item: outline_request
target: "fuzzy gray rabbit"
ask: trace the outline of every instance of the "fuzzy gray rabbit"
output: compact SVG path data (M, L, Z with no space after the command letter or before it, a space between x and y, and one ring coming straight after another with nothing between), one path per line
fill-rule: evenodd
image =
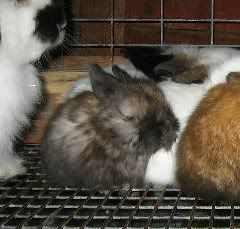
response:
M49 179L54 183L58 185L67 185L94 188L99 187L103 188L120 187L143 187L146 168L150 156L160 148L169 149L176 138L178 127L178 123L162 92L152 80L146 79L139 79L133 78L117 66L113 66L113 70L114 76L106 72L96 65L93 65L90 70L90 75L93 92L89 91L82 92L75 97L68 100L61 106L50 122L45 135L41 148L41 152L43 156L43 165Z

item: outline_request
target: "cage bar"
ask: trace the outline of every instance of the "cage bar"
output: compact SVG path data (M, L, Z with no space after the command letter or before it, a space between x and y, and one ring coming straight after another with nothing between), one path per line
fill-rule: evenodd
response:
M50 228L116 228L209 228L236 228L240 227L240 206L230 206L218 203L210 203L198 198L187 196L178 189L174 188L156 189L130 189L124 194L120 194L120 190L111 190L107 193L103 194L97 190L84 189L80 189L69 187L62 188L58 187L51 187L45 179L45 177L41 170L40 157L38 150L38 145L23 145L19 151L19 155L25 159L25 165L28 169L27 174L9 179L0 181L0 222L1 228L39 228L43 227Z

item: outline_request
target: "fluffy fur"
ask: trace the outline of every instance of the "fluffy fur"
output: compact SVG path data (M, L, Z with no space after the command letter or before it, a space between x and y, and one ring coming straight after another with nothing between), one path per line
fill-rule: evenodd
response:
M172 146L172 150L168 151L162 149L158 151L150 158L146 172L146 181L155 184L156 186L169 185L178 185L176 177L176 150L180 136L186 125L190 116L204 97L208 91L208 90L217 85L226 81L226 77L229 72L238 70L239 51L235 49L223 48L202 48L202 49L186 47L172 47L165 49L159 49L159 55L167 56L172 55L172 58L166 61L162 61L154 67L153 71L158 77L160 72L161 78L168 76L172 79L158 84L164 93L167 99L180 123L180 129L177 140ZM127 51L132 63L141 60L141 56L143 56L142 60L147 64L146 58L145 49L134 50L134 56L138 51L138 58L134 60L131 59L131 49ZM192 84L197 81L203 81L203 84ZM151 52L153 52L153 56L156 56L156 50ZM136 63L136 67L141 66ZM183 85L187 83L191 85ZM147 67L141 64L142 67ZM153 73L149 76L152 77ZM163 60L163 58L158 59Z
M20 1L12 0L0 0L0 23L1 33L0 56L0 85L1 89L0 100L1 107L0 112L0 178L7 178L26 171L22 165L22 160L14 154L13 147L15 139L19 134L23 126L28 123L28 116L33 110L35 103L39 101L40 93L40 84L37 75L37 71L31 63L39 58L47 50L58 45L63 41L64 35L63 30L57 32L56 39L53 40L49 37L45 37L45 40L42 39L43 31L39 30L43 22L39 18L39 14L43 15L48 12L49 7L60 9L61 6L54 1L46 0L25 0ZM60 13L62 16L61 20L52 19L55 23L62 25L65 21L64 16Z
M210 70L210 77L206 80L205 84L207 88L210 88L221 83L227 82L226 81L227 77L229 73L234 72L239 72L240 70L240 54L237 55L229 58L228 58L220 65Z
M127 73L116 66L113 67L114 76L105 72L99 66L93 66L90 71L93 92L89 91L82 92L75 97L66 101L50 122L41 149L43 156L43 164L48 177L53 183L60 185L66 185L95 188L96 187L106 188L130 186L133 187L143 187L145 172L149 157L160 147L168 151L175 140L178 127L178 122L165 99L164 95L154 82L148 79L131 78Z
M174 82L190 84L191 83L201 83L208 78L208 72L224 63L227 59L231 59L232 57L239 56L239 51L235 49L225 48L203 48L180 46L174 46L176 47L160 48L148 48L136 47L126 48L124 51L125 55L133 64L136 68L145 73L147 73L148 77L152 78L157 82L165 80L170 77ZM154 57L155 61L151 61Z
M171 107L174 113L180 124L180 128L178 132L178 137L186 124L189 117L207 91L204 85L198 84L193 84L189 85L176 83L170 80L159 83L158 86L163 92L167 101ZM175 174L176 168L176 150L175 150L177 142L174 142L170 150L161 149L151 156L147 168L145 178L146 183L151 183L157 186L176 185L176 178ZM75 83L73 87L67 95L67 98L73 98L78 94L84 91L88 90L92 90L89 78L85 78L80 80ZM127 71L131 77L146 78L146 76L140 71L130 64L126 65L120 65L123 69ZM111 72L109 67L107 71Z
M240 201L240 190L239 186L240 178L240 155L239 151L240 147L239 143L240 133L239 129L240 125L240 80L235 80L218 86L210 90L191 117L187 126L182 136L178 147L177 158L177 176L180 186L186 193L200 196L209 200L222 200L234 203Z
M176 186L176 149L180 136L188 121L188 119L207 91L203 85L197 84L193 84L189 85L176 83L171 81L166 81L158 84L159 88L161 88L167 100L180 124L180 128L178 134L177 141L173 144L171 149L167 151L163 149L158 150L154 155L152 155L148 164L145 178L148 183L152 183L156 186Z
M235 71L239 71L237 66L240 66L239 51L234 49L226 48L205 48L201 49L188 47L172 47L165 50L163 55L173 55L172 59L165 61L154 67L154 69L162 68L178 75L170 76L174 80L169 80L158 83L158 87L164 92L166 100L167 100L180 124L177 141L172 146L170 150L161 149L151 156L147 167L145 179L147 183L152 183L157 186L173 185L177 185L176 176L176 148L179 138L187 123L189 118L208 91L210 89L216 85L224 83L229 72ZM87 89L91 89L89 78L77 81L74 85L74 90L70 90L67 97L74 97L79 93ZM120 67L126 70L133 78L134 76L146 78L147 76L130 63ZM202 84L198 84L192 83L196 78L198 66L205 66L201 74L207 77ZM139 58L143 55L145 63L149 63L146 60L146 54L142 54L141 54L141 48L138 52L138 57L137 61L142 60ZM184 74L189 81L187 82L178 76ZM176 83L177 79L181 79L180 81L187 84ZM160 51L159 55L162 55L163 50ZM187 61L179 62L179 60L189 60ZM142 66L143 61L137 66ZM156 57L156 50L154 53Z

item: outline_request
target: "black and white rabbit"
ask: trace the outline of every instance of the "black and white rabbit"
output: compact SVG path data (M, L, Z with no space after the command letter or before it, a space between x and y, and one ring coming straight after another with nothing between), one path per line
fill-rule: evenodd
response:
M41 153L43 157L42 163L48 178L53 184L93 188L99 187L106 189L116 187L144 187L144 178L147 164L150 156L158 149L163 148L168 151L176 138L178 127L178 123L162 92L152 80L133 78L117 66L113 66L113 71L114 75L109 74L96 65L91 67L90 76L93 91L85 91L72 98L66 100L50 121L41 148Z
M23 161L14 153L14 143L16 138L20 133L24 125L28 124L28 116L33 112L35 103L39 102L41 92L37 69L33 66L33 62L39 59L44 52L62 43L64 39L65 33L64 29L66 24L63 8L61 1L55 0L0 0L0 28L1 32L0 55L0 88L1 86L0 100L0 178L7 178L24 172L25 170L22 164Z

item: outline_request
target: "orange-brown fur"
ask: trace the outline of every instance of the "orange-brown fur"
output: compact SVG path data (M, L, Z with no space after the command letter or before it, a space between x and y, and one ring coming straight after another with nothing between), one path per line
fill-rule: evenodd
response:
M178 147L177 162L177 174L178 180L182 189L189 194L197 195L210 200L214 199L232 202L240 202L240 81L234 80L211 89L207 95L202 101L191 117L187 126L182 136Z

